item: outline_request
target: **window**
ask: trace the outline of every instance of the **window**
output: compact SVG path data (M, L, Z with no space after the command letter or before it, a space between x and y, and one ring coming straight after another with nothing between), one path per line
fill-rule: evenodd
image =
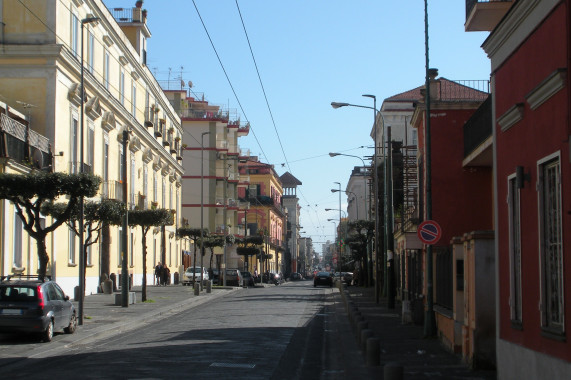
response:
M79 133L79 128L78 115L74 113L72 116L72 121L70 135L70 150L71 154L70 171L71 174L76 174L79 170L78 166L79 164L79 151L78 147Z
M155 170L153 180L153 201L156 202L158 201L158 184L157 173Z
M69 245L68 250L69 251L68 256L68 263L71 264L75 264L76 262L76 246L77 242L76 241L76 234L74 230L70 228L68 230L69 241Z
M522 319L522 304L521 262L521 238L520 215L520 191L517 187L517 183L515 175L508 178L508 201L509 223L509 244L510 266L510 307L511 321L521 325Z
M117 266L121 267L122 263L123 253L123 227L119 227L118 230L118 240L117 238L118 245L117 250L118 248L118 253L117 257L118 259Z
M130 200L133 207L134 207L136 203L135 198L136 200L135 181L135 161L134 157L132 157L131 162L130 177L129 181L130 187Z
M14 212L14 233L13 256L13 267L18 268L23 268L22 259L22 251L23 247L22 240L22 231L23 225L22 221L16 212Z
M133 255L134 249L134 235L132 231L131 233L130 246L129 259L129 263L130 267L134 267L134 259Z
M133 82L132 89L132 93L131 95L132 99L131 108L131 112L133 116L136 116L136 84L137 83Z
M162 181L162 200L161 207L166 207L166 186L165 179L163 176Z
M71 19L71 27L70 25L71 33L71 49L74 56L78 57L79 55L79 23L79 19L77 15L73 13L72 12Z
M93 69L94 56L94 35L90 32L88 30L87 43L87 67L89 72L93 74L94 68Z
M120 155L118 164L119 182L122 182L125 176L125 171L124 173L125 168L123 167L124 157L125 151L124 153L123 145L121 144L119 144L119 149Z
M147 194L148 184L148 167L145 165L143 169L143 194L146 200L146 202L148 202L147 198L148 192Z
M110 56L109 52L105 49L104 56L104 60L103 67L104 65L103 72L103 79L104 85L107 90L109 90L110 74Z
M92 262L92 246L91 244L86 247L86 265L89 266L93 265Z
M561 200L560 167L559 157L555 156L539 163L538 169L539 193L540 252L541 266L541 286L542 292L541 297L542 326L550 332L563 333L564 329L563 267L562 230L561 220L562 216Z
M103 145L103 155L102 160L103 158L102 169L102 178L105 184L109 179L109 139L108 134L104 134Z
M123 106L124 105L125 97L125 74L123 69L120 69L120 75L119 92L120 102Z
M88 127L87 136L87 167L85 171L91 173L95 172L94 171L94 127L93 122L90 122Z
M173 195L172 186L169 186L169 209L173 210Z

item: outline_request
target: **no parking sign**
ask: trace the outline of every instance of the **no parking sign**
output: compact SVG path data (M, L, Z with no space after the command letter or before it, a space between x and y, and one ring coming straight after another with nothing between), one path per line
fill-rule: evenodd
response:
M418 228L417 234L420 240L425 244L431 245L438 242L442 234L441 228L437 222L432 220L428 220L421 223Z

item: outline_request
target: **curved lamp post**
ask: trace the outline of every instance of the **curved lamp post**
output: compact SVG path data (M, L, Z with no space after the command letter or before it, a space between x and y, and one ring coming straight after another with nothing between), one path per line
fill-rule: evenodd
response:
M367 183L367 176L363 174L364 185L365 199L364 197L365 206L365 210L369 210L365 213L367 220L370 220L371 216L371 209L367 207L367 198L368 200L367 191L368 188ZM367 168L366 167L364 160L360 157L359 156L340 153L334 152L330 152L329 155L331 157L341 156L352 157L357 158L361 160L363 165L363 168ZM358 216L357 214L357 219L359 219ZM358 215L358 210L357 213Z
M375 281L375 288L376 302L379 303L380 299L380 285L378 280L379 266L379 259L378 238L379 228L378 205L378 193L377 152L378 148L377 137L377 115L380 115L383 122L383 133L382 138L383 142L382 146L383 152L383 156L385 156L385 148L384 137L385 123L384 118L381 112L376 109L376 96L369 94L363 94L364 97L372 98L374 102L373 107L353 104L342 102L332 102L331 106L335 109L343 107L354 107L370 109L374 110L374 143L375 147L373 159L374 165L373 173L374 185L374 198L375 220L375 249L375 263L377 275L377 281ZM385 193L383 198L385 223L385 228L383 229L384 243L384 288L387 289L387 249L388 231L389 227L387 224L387 209L386 186L387 182L386 173L386 159L384 159L384 183Z

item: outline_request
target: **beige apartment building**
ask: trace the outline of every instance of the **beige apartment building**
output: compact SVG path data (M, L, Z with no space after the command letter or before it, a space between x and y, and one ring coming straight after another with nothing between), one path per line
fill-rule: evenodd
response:
M140 8L108 10L101 0L32 0L28 1L2 0L0 6L1 35L0 74L0 92L3 101L13 106L29 119L31 128L48 139L54 153L52 171L75 173L84 170L102 177L102 186L95 200L107 198L123 200L123 173L127 179L127 201L129 209L157 207L171 209L175 216L175 225L155 229L147 237L147 282L153 284L153 268L157 261L165 262L173 274L180 270L185 242L176 238L176 228L180 223L182 173L182 132L180 119L146 65L147 39L152 36L146 25L146 16ZM0 225L2 236L2 275L18 272L36 274L38 264L36 249L24 231L15 231L15 213L9 202L2 201ZM47 244L50 257L48 273L54 276L68 294L78 283L79 238L64 224L49 236ZM97 243L91 246L87 255L86 294L96 293L101 274L115 274L119 286L122 232L118 226L105 229ZM142 284L142 265L141 228L129 228L127 249L129 272L134 285ZM82 61L85 92L82 98L81 83ZM123 131L128 131L129 140L124 146ZM19 256L13 252L20 248ZM125 155L127 165L122 164Z
M245 233L245 221L238 219L238 211L246 207L244 203L238 201L238 184L249 184L249 177L238 173L238 162L247 160L250 151L240 149L238 139L249 134L249 123L241 122L236 112L204 100L203 96L183 90L169 90L165 92L175 110L180 117L183 131L182 138L184 175L182 182L182 216L190 228L206 228L211 235L244 237ZM199 253L194 263L194 251L185 261L185 266L204 266L208 268L222 268L225 262L227 268L236 268L243 269L243 258L236 253L236 245L228 244L224 247L216 247L213 252L207 248L201 264Z

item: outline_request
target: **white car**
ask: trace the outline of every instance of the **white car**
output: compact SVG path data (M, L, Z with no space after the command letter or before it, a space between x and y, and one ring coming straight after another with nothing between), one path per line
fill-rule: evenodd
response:
M188 267L185 271L183 276L182 283L184 285L189 285L193 284L195 280L199 282L203 279L205 280L209 280L209 276L206 267L202 267L202 274L201 271L201 267Z

